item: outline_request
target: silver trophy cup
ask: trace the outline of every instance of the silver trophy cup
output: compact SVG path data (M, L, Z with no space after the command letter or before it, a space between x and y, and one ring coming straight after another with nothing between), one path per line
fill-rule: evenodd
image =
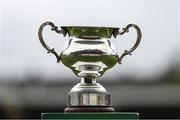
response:
M111 106L111 97L104 87L97 82L97 78L103 75L106 71L114 66L118 63L121 64L122 60L124 56L129 55L137 48L140 42L142 34L140 28L135 24L129 24L121 30L115 27L107 27L85 26L62 26L59 28L49 21L42 24L39 29L38 33L40 41L42 45L49 53L53 53L56 57L58 62L62 62L66 66L72 70L76 76L81 78L81 82L74 86L68 94L67 101L67 107L64 112L112 112L115 110ZM63 34L64 36L69 35L68 47L60 53L58 53L52 48L51 48L45 43L42 34L44 26L50 26L52 30L59 34ZM136 42L133 47L128 50L126 50L119 56L110 40L112 36L115 38L129 31L130 28L134 28L137 32L137 37Z

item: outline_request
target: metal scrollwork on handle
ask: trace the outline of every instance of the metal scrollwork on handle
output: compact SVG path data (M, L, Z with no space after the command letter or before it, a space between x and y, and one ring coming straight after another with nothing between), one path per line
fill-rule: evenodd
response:
M122 35L127 32L129 32L129 28L133 27L134 28L136 29L137 33L137 37L136 42L132 48L128 50L125 50L123 54L119 57L118 63L121 64L122 64L122 60L124 56L128 55L132 55L131 51L132 53L138 46L141 40L142 36L142 34L140 28L135 24L129 24L124 28L122 28L122 32L121 30L118 34Z
M51 30L56 32L57 33L61 34L62 32L62 30L59 30L57 26L55 26L52 22L46 21L48 22L44 22L40 27L38 33L39 39L42 45L48 52L46 53L51 53L55 55L57 59L57 62L60 62L61 58L61 55L57 55L59 54L53 49L55 48L50 48L44 41L42 34L43 30L45 26L51 26Z

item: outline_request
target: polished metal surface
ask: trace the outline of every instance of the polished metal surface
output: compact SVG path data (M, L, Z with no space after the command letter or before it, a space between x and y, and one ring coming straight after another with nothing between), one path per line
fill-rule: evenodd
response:
M129 32L130 27L131 28L134 28L137 32L137 36L136 41L133 47L128 50L125 50L123 54L119 57L118 63L121 64L123 64L121 62L124 56L128 55L132 55L132 53L138 46L141 40L142 36L142 34L140 28L135 24L129 24L124 28L123 28L121 32L120 32L117 34L123 35L124 33Z
M98 83L97 84L94 80L94 82L85 83L83 79L81 83L79 83L72 88L68 95L68 103L67 103L69 107L84 106L110 106L111 102L110 99L110 95L103 86Z
M111 102L110 98L110 94L107 92L105 88L98 83L96 83L96 79L104 74L108 70L113 67L118 63L121 64L122 59L127 55L131 55L131 54L138 46L141 40L142 35L139 27L135 24L129 24L124 28L122 28L122 31L119 31L119 28L113 27L107 27L85 26L61 26L61 30L51 22L47 21L40 26L38 33L39 39L42 45L49 53L53 53L56 57L58 62L62 61L64 65L72 70L75 75L81 78L81 83L79 83L72 88L68 95L68 107L77 107L82 106L89 107L93 106L100 107L106 107L110 108ZM55 48L50 48L44 41L42 34L43 30L45 26L50 26L52 30L59 34L63 34L64 36L69 35L68 47L59 54L53 49ZM130 28L134 28L137 32L137 36L136 41L132 48L126 50L119 56L110 40L112 36L116 38L117 36L122 35L127 32L128 33Z
M39 39L42 45L48 52L49 53L51 53L55 55L58 63L60 61L60 57L56 51L55 52L54 48L50 48L44 41L42 33L44 28L44 27L49 26L51 26L51 30L57 32L55 33L60 33L61 35L62 31L63 30L58 30L58 27L56 26L51 22L47 21L48 22L44 22L40 27L38 33Z
M69 42L69 46L63 51L61 55L61 59L63 64L71 69L74 73L75 74L80 77L90 77L95 78L99 77L105 73L105 71L106 71L114 66L118 61L118 56L116 52L114 47L110 41L110 40L103 38L93 39L89 39L75 38L73 36Z
M131 28L134 28L137 32L137 38L135 43L133 47L128 50L125 50L123 54L121 56L115 55L118 56L118 63L121 64L122 59L127 55L131 55L133 51L137 48L141 40L142 36L141 30L140 29L136 24L132 23L128 24L125 28L122 28L122 31L119 31L119 28L113 27L105 27L87 26L61 26L61 29L60 29L51 22L49 21L45 22L40 26L38 33L39 39L42 45L48 52L48 53L52 53L56 56L57 60L57 62L60 62L62 59L61 55L64 53L61 52L59 55L54 49L55 48L51 48L44 42L43 35L42 35L44 27L49 26L51 26L51 30L52 30L59 34L63 34L64 36L69 35L71 38L69 43L75 39L75 38L84 39L86 42L86 44L88 40L92 40L96 41L100 39L100 38L104 38L108 40L109 37L110 39L113 35L115 38L119 35L122 35L127 32L129 32L130 27ZM71 55L76 53L76 54L80 55L79 53L84 56L84 55L85 54L90 55L92 51L91 50L90 54L88 49L83 49L85 50L77 52L70 54L65 54L63 55ZM106 52L104 53L100 50L99 50L101 47L94 49L93 53L98 53L100 56L100 54L113 55L111 54L106 54ZM110 43L108 47L105 47L105 49L109 49L107 48L112 46L111 45ZM94 42L90 41L89 44L93 45ZM117 53L115 51L113 52ZM77 43L79 42L78 40ZM81 43L83 43L82 41ZM96 43L98 43L97 41ZM84 43L83 45L85 45ZM81 53L85 53L83 54Z

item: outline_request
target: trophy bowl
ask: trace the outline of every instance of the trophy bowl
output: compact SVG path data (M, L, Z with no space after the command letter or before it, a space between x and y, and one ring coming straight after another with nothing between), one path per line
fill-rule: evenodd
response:
M112 112L115 110L111 106L111 100L110 95L103 86L96 82L97 78L103 75L106 71L114 66L118 63L121 64L122 60L124 56L129 55L136 49L140 42L142 34L140 29L137 25L132 23L128 25L120 31L119 28L113 27L107 27L85 26L61 26L60 29L51 22L47 21L42 24L39 29L38 33L40 41L42 45L49 53L53 53L56 57L58 62L62 61L64 65L72 70L75 75L81 78L81 82L74 86L68 94L67 99L67 107L64 112ZM42 34L44 26L51 26L51 29L59 34L63 34L64 36L69 35L68 47L59 54L52 48L51 48L45 43ZM116 38L117 36L122 35L127 32L128 32L130 28L135 28L137 32L137 37L136 42L133 47L128 50L124 51L120 57L115 49L115 48L110 40L112 37Z

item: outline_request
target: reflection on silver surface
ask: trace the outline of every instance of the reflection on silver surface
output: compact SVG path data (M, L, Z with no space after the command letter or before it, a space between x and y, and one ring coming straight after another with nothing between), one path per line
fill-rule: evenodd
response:
M82 77L88 77L95 78L99 77L104 74L104 72L113 67L118 61L118 56L115 50L115 49L109 40L110 39L104 38L90 38L90 37L85 39L83 38L71 37L71 39L69 42L69 46L63 51L61 56L62 62L65 66L69 67L77 76Z
M96 77L98 77L102 74L98 73L101 72L106 68L108 67L103 63L101 62L85 62L79 61L77 62L71 66L75 68L75 70L80 71L77 75L81 77L91 76Z
M110 106L111 103L110 98L110 94L106 91L104 87L97 83L78 83L78 84L74 86L71 90L68 95L68 106L72 107L73 106Z

